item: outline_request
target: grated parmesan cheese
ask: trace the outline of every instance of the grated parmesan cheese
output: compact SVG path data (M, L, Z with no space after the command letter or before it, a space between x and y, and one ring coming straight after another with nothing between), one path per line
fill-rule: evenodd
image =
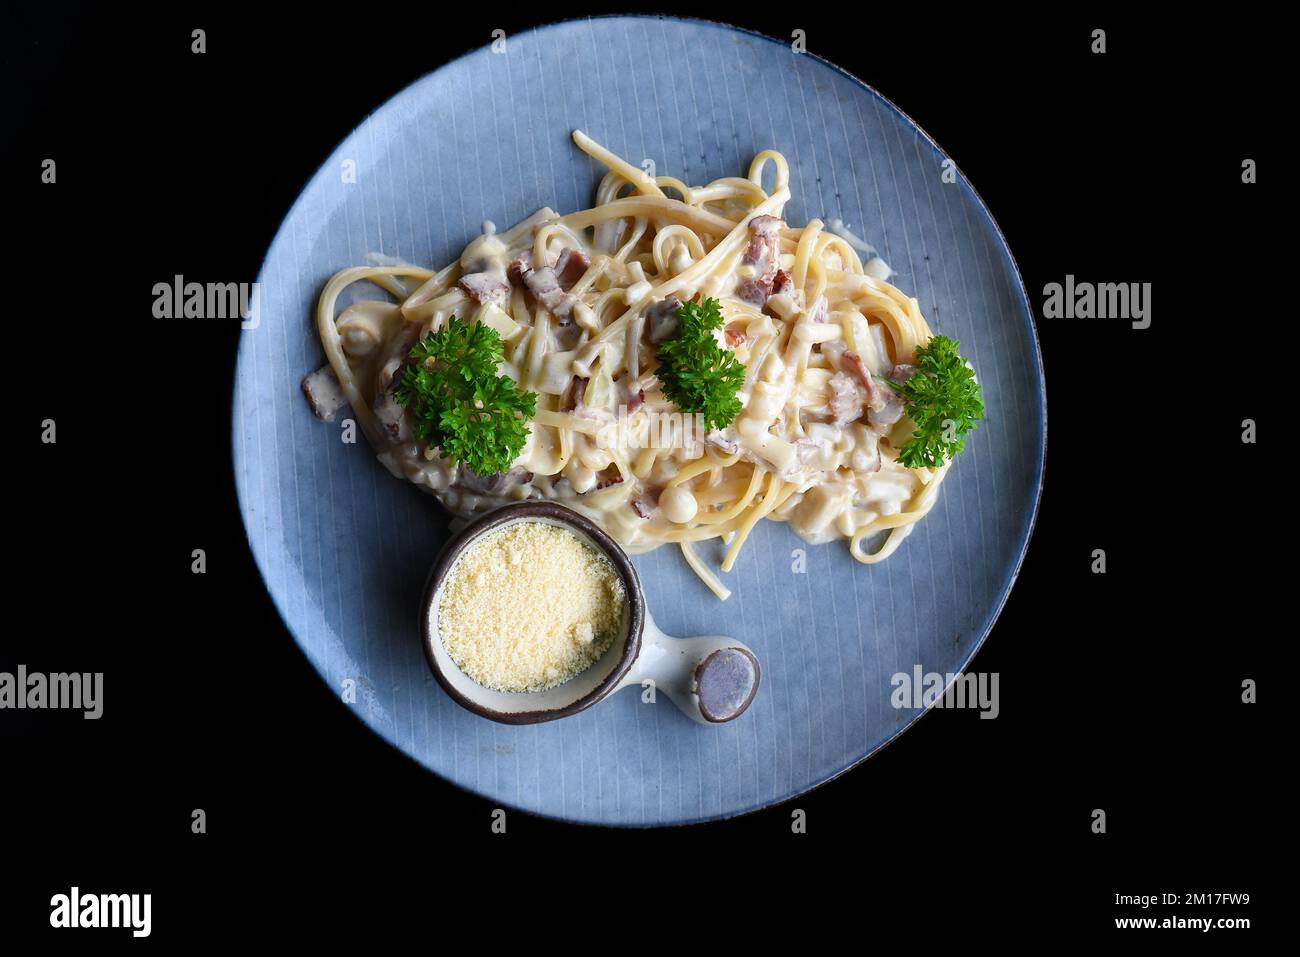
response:
M440 637L449 655L466 675L483 687L510 692L540 691L559 685L590 667L606 652L622 627L627 596L621 579L610 561L565 527L541 522L516 522L482 537L467 548L449 572L437 609Z

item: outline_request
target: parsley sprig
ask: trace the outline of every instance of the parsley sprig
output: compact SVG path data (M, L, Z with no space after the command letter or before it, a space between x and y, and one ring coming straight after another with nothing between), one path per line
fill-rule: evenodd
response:
M536 394L523 391L511 377L497 374L498 363L503 359L503 346L497 331L486 325L465 323L453 315L441 331L431 332L413 347L401 380L394 392L395 398L412 413L415 434L452 461L462 461L477 475L490 475L507 471L527 440L527 419L535 415Z
M907 468L938 467L947 459L963 451L966 436L983 416L984 408L980 389L972 369L958 353L960 343L944 336L935 336L916 353L916 373L904 382L888 382L904 399L907 412L917 429L900 451L898 461Z
M721 348L712 333L723 325L719 301L706 297L701 303L686 302L677 310L678 328L675 336L659 345L657 352L660 365L656 373L666 397L686 413L703 413L706 424L713 429L726 428L740 412L741 406L737 393L744 381L745 369L732 352Z

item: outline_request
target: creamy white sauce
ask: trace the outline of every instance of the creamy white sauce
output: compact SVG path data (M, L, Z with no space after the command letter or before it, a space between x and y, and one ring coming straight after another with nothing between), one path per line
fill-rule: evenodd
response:
M875 247L849 230L842 220L834 216L825 222L827 230L844 239L862 258L864 272L876 279L885 281L895 274L885 261L879 255Z

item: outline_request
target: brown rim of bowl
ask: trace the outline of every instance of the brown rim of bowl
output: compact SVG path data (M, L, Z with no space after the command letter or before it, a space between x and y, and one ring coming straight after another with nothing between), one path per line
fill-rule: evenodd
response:
M503 506L476 519L451 538L438 557L427 580L421 601L421 628L423 651L435 678L447 694L461 706L478 715L501 723L517 725L539 723L573 715L597 703L610 693L626 674L640 653L645 614L644 597L636 571L622 548L592 521L571 509L551 501L524 501ZM432 605L437 589L465 548L482 535L504 524L530 518L550 519L572 526L587 535L611 562L622 580L629 604L628 635L619 661L602 682L589 693L562 708L514 712L502 712L484 706L460 693L445 676L433 652L430 624Z

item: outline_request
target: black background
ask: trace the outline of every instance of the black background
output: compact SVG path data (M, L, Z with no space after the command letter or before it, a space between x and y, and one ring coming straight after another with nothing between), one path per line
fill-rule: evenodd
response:
M54 9L26 13L3 40L11 117L4 177L13 290L6 300L12 416L7 587L17 616L0 637L0 670L105 672L105 716L97 722L55 712L0 712L6 932L48 930L49 896L69 889L152 892L155 939L235 939L248 912L331 938L445 908L465 875L499 890L555 873L573 904L602 911L647 887L690 905L695 888L780 889L794 914L824 899L815 879L832 874L861 924L902 921L908 904L950 916L979 903L993 937L1025 925L1114 933L1115 893L1250 891L1250 907L1213 911L1264 920L1267 864L1280 855L1277 809L1283 765L1272 704L1284 696L1283 635L1264 609L1283 594L1285 563L1266 557L1287 483L1266 450L1286 423L1271 392L1284 377L1290 305L1272 291L1289 272L1265 235L1286 175L1271 139L1283 35L1274 24L1139 23L1115 11L1023 15L859 8L837 20L812 11L759 17L718 7L668 10L730 21L782 38L804 28L809 49L868 81L927 130L977 187L1006 235L1037 309L1048 281L1152 282L1153 322L1038 320L1050 404L1047 474L1036 530L1016 589L971 669L1001 674L1001 717L982 722L973 711L934 711L864 765L791 803L727 822L652 832L580 828L511 811L505 837L489 833L491 804L444 783L368 731L318 678L277 616L250 558L235 501L228 443L236 325L152 320L152 284L178 273L199 281L252 281L278 224L315 168L371 109L441 63L506 32L598 8L482 14L419 6L273 14ZM1259 681L1261 704L1241 704L1242 679ZM1242 185L1241 161L1257 159L1262 183ZM1245 417L1259 421L1260 445L1239 441ZM207 549L208 574L190 574L191 549ZM190 833L191 809L206 809L208 834ZM39 182L44 158L57 159L57 185ZM1092 809L1106 809L1108 834L1090 833ZM1107 550L1108 574L1089 572L1094 548ZM38 440L44 418L57 420L57 445ZM207 30L207 54L190 53L193 28ZM807 812L807 835L791 834L792 809ZM1107 53L1089 52L1095 27L1107 29Z

